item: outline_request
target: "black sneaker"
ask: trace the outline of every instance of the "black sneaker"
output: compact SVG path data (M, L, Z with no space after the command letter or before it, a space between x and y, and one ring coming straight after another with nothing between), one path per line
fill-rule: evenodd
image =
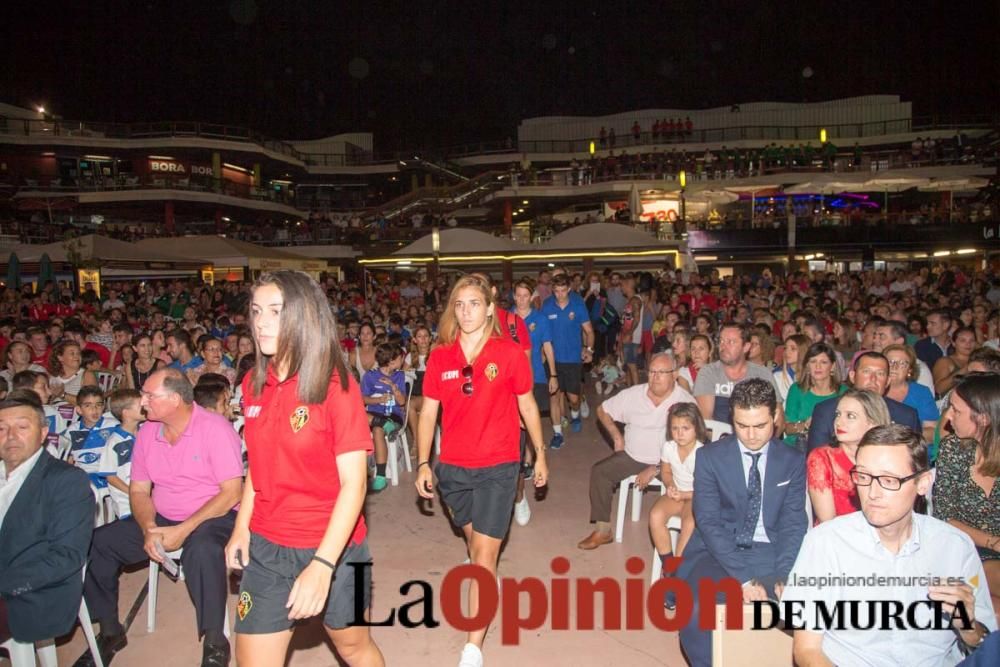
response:
M214 645L205 643L203 649L202 667L228 667L231 656L231 650L228 643L220 645Z
M123 634L111 635L98 634L96 638L98 648L102 661L105 666L109 665L116 653L126 647L128 643L127 636ZM95 667L95 662L92 655L89 650L85 654L78 659L73 665L73 667Z

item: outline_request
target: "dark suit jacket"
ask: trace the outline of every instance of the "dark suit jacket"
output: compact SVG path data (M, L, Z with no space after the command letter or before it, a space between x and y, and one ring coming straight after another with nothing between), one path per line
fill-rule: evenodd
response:
M95 500L86 472L52 457L44 450L12 502L0 530L0 594L7 606L11 633L15 640L25 642L49 639L64 635L72 629L79 610L83 586L82 573L94 528Z
M728 573L742 583L764 575L753 571L743 552L736 546L736 534L742 526L747 504L747 485L743 471L742 457L736 436L730 435L697 450L693 502L696 530L684 552L684 559L693 559L707 550ZM808 526L805 510L806 488L805 455L777 439L771 439L762 481L763 500L762 511L765 530L776 554L774 571L779 580L784 580L793 566Z
M814 408L808 435L808 450L812 452L813 449L834 443L834 422L837 405L840 397L833 397L817 404ZM922 426L917 411L911 407L887 397L883 397L887 405L891 421L909 427L918 433L922 433Z

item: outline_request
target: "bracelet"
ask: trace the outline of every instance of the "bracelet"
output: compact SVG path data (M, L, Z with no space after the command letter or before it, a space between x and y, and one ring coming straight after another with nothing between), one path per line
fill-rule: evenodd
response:
M319 562L328 567L335 572L337 567L332 563L325 559L321 557L314 555L311 560Z
M429 461L424 461L419 463L418 464L417 469L418 471L420 467L424 465L428 465L429 467Z

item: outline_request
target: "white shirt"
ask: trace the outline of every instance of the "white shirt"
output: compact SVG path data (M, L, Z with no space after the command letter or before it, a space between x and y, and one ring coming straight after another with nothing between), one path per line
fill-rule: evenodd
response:
M42 448L38 448L34 455L19 466L8 476L5 462L0 462L0 531L6 515L25 480L35 466L41 454Z
M745 481L749 491L749 479L751 467L753 459L749 454L761 454L757 464L757 469L759 473L761 482L761 504L753 538L753 542L760 542L769 543L770 541L767 535L763 520L764 486L764 481L770 443L766 443L761 449L755 451L745 447L743 443L736 440L739 446Z
M669 464L674 485L680 492L693 492L694 473L696 461L696 453L704 444L700 442L696 442L693 449L682 462L680 458L678 445L675 441L669 440L662 445L661 458L663 463Z
M917 360L918 374L917 382L930 390L932 396L936 396L932 373L926 363L919 359Z
M648 384L640 384L626 389L602 402L602 409L614 420L625 424L624 439L624 450L633 460L648 465L655 465L660 462L662 446L666 439L667 413L673 404L686 402L695 404L695 399L679 385L675 385L673 392L657 406L648 396Z
M806 601L801 620L810 631L823 633L822 651L834 664L873 667L904 665L908 667L933 667L953 665L961 660L955 633L950 630L829 630L817 625L817 602L829 605L838 600L900 600L906 608L910 603L928 600L928 581L893 581L881 586L867 582L828 582L822 587L800 579L811 577L959 577L973 585L975 597L975 619L994 632L997 627L984 571L973 542L967 535L946 523L925 515L912 514L912 534L896 555L882 545L877 530L868 523L863 513L859 511L823 523L807 533L783 593L782 601ZM917 623L925 626L931 623L929 607L919 606L915 614Z

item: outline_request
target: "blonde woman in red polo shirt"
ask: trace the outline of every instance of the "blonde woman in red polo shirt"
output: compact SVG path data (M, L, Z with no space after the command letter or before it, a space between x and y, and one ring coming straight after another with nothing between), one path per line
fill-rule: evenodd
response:
M424 398L418 429L418 461L416 485L419 495L430 500L434 497L434 484L429 459L439 410L443 408L440 458L435 471L443 502L448 506L455 524L463 530L471 562L485 568L495 576L500 547L509 528L520 467L519 416L523 419L536 453L534 481L537 487L545 486L548 476L539 412L534 399L530 364L518 344L502 336L489 284L477 275L462 277L454 286L439 324L438 341L427 362L423 388ZM461 655L460 667L477 667L483 664L481 649L487 630L471 632ZM478 613L478 585L473 581L469 591L469 614Z
M294 622L323 614L325 628L341 658L351 666L381 666L385 663L366 626L350 626L356 606L368 610L371 593L367 567L362 590L355 589L355 572L350 563L370 563L365 522L361 513L366 492L368 455L373 445L359 389L346 367L339 348L334 317L318 284L304 272L281 270L261 276L253 287L249 323L260 354L255 367L243 380L245 431L249 465L242 502L226 552L228 566L243 571L236 629L237 663L243 667L284 665Z

